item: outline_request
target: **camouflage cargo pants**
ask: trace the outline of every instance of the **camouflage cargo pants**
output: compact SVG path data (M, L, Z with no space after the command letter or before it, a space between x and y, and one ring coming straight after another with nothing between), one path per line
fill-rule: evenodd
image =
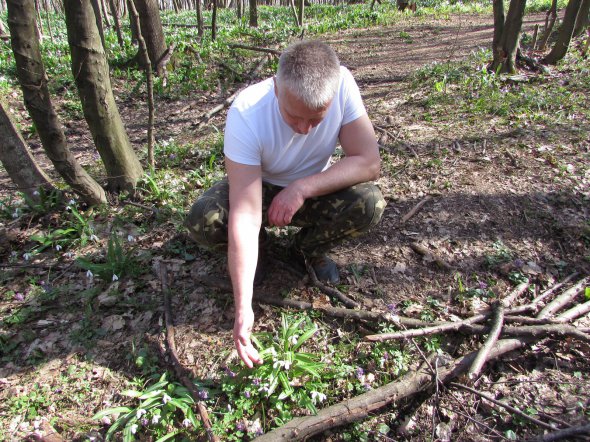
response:
M352 238L364 233L379 222L382 216L386 203L378 187L371 183L361 183L327 195L307 199L295 215L290 225L302 228L295 236L295 247L309 257L322 255L348 238ZM227 178L216 183L201 196L193 205L185 221L190 235L198 244L209 249L221 251L227 249L228 235L229 187ZM263 226L268 226L267 211L274 197L281 191L282 187L263 182Z

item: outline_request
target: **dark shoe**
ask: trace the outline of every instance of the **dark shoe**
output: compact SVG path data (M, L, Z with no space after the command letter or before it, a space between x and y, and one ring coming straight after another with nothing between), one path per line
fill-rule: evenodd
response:
M323 256L309 258L309 262L315 272L317 279L321 282L327 282L333 284L338 284L340 280L339 273L336 263L326 255L321 255Z

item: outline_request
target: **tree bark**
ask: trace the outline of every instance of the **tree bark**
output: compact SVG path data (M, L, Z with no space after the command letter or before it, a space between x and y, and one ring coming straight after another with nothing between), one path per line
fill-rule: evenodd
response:
M525 8L526 4L526 0L511 0L502 35L500 43L502 60L500 72L509 73L516 73L516 57L519 45L520 36ZM493 66L494 71L501 65Z
M256 0L249 0L249 26L252 27L258 27L258 22L257 5Z
M112 191L125 190L133 191L137 182L143 173L142 167L130 143L113 96L109 73L109 68L97 29L93 9L85 0L64 0L67 29L72 61L72 70L82 104L85 117L108 174L108 186Z
M123 36L122 35L120 23L117 9L115 5L114 0L109 0L109 6L114 23L115 29L117 36L118 42L121 48L123 48L124 44Z
M574 37L578 37L583 34L586 29L590 26L590 0L583 0L577 17L573 35Z
M555 64L559 61L564 58L569 48L577 18L581 6L582 0L570 0L566 8L563 21L556 44L547 56L541 61L545 64Z
M8 108L0 98L0 161L4 167L12 181L16 185L17 189L25 194L33 201L38 201L39 198L38 193L39 189L44 188L51 191L54 188L45 173L41 170L28 150L24 140L11 117Z
M203 37L204 33L203 7L202 0L196 0L197 23L197 27L198 35L201 39Z
M149 57L153 71L156 71L160 59L165 55L167 48L157 1L155 0L133 0L140 19L140 25L147 48ZM140 56L137 60L141 60Z
M21 85L25 104L31 117L34 122L46 153L58 172L64 179L85 202L91 205L106 203L106 195L102 188L81 166L69 150L63 130L51 101L47 85L47 77L42 61L39 42L36 36L35 25L35 6L33 0L8 0L8 20L12 38L12 47L17 68L17 76Z
M216 38L217 18L217 8L218 10L217 2L218 1L214 0L212 2L212 9L213 7L212 14L212 32L211 36L213 42Z
M304 14L305 4L305 0L299 0L298 15L298 19L299 27L303 27L304 23Z
M504 4L503 0L493 0L494 24L494 30L492 47L493 51L493 56L492 69L495 71L500 64L503 62L504 56L501 45L502 36L504 32L505 19Z

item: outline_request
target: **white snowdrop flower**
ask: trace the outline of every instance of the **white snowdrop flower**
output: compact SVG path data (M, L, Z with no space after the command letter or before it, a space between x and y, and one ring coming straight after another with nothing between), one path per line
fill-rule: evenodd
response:
M71 206L75 205L76 203L77 202L73 199L69 200L68 204Z
M34 196L39 196L40 194L38 190L35 190L33 193Z
M29 254L28 252L23 254L23 257L25 261L29 261L30 260L32 256L30 252Z
M285 361L284 364L284 368L287 370L289 370L291 366L292 363L289 361Z
M112 277L112 281L114 282L119 280L119 277L115 274L113 274Z
M136 412L136 418L139 419L148 412L144 409L138 409Z
M87 278L92 279L94 275L93 274L91 270L87 270L86 274Z
M154 415L152 418L151 422L154 424L158 424L159 420L160 422L161 416L159 415Z
M109 416L105 416L101 419L101 423L104 425L106 425L110 426L112 422Z
M20 215L18 207L12 214L12 218L15 219L17 219Z
M182 425L186 428L189 428L192 424L192 423L189 419L185 419L182 421Z
M326 395L320 392L314 391L312 391L311 394L311 398L314 404L317 402L323 402L327 397Z
M296 344L298 340L298 336L296 335L294 335L290 337L289 340L292 345L295 345Z
M72 258L74 255L74 253L67 251L69 252L67 252L63 255L68 258Z
M136 434L138 427L138 425L137 424L133 424L130 429L130 430L132 434Z
M58 243L55 247L56 251L58 251L62 250L62 246L59 244Z
M171 402L171 397L169 395L165 394L164 394L162 398L162 402L165 404L167 404L170 400Z
M99 242L99 238L94 234L91 234L90 239L90 241L97 242Z
M136 241L135 240L135 239L130 233L127 237L127 241L131 243Z

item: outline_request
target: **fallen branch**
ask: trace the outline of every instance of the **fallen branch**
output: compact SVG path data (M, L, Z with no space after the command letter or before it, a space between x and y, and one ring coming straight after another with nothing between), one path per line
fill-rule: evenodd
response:
M556 291L579 275L576 271L568 276L562 281L546 290L540 295L530 303L537 309L540 303L549 297Z
M255 46L251 46L240 44L228 44L228 47L232 48L249 50L259 52L263 52L278 56L282 55L281 54L281 51L276 49L270 48L259 47Z
M513 413L517 415L523 419L533 423L544 428L554 430L555 427L537 419L506 403L499 401L487 394L474 389L462 384L451 382L450 386L462 389L470 392L479 396L496 405L500 406Z
M502 329L502 334L513 337L522 337L539 339L550 336L557 336L574 338L584 342L590 343L590 335L570 325L564 324L550 324L548 325L522 326L518 327L506 326ZM489 327L480 325L466 324L461 327L460 332L472 334L484 334L489 333Z
M164 300L166 335L166 341L169 355L173 365L174 371L181 382L189 391L196 403L198 411L210 441L219 442L218 437L213 433L212 426L207 410L204 404L200 399L198 390L193 382L189 378L189 371L180 362L178 356L175 343L175 330L172 318L170 292L168 282L167 268L165 262L160 262L159 274L161 283Z
M432 199L432 196L428 195L419 202L404 216L402 218L400 222L400 226L404 224L411 218L428 202Z
M520 284L513 290L502 300L502 304L505 308L509 308L518 298L520 296L529 288L530 284L528 281Z
M565 306L575 299L576 296L584 291L585 286L588 282L590 278L589 277L585 277L560 295L551 302L545 306L537 316L537 318L544 318L549 317L553 315Z
M590 312L590 301L586 302L578 305L572 308L557 316L556 319L562 321L570 321L578 318Z
M310 276L311 281L313 285L317 287L324 293L330 297L335 298L341 302L348 307L355 308L359 308L359 303L349 298L338 290L328 286L319 281L312 266L311 266L307 260L305 262L306 268Z
M375 411L390 404L423 391L433 386L432 374L426 363L417 371L406 374L401 379L353 398L320 410L317 415L295 418L283 426L255 439L259 442L280 441L301 441L330 429L364 419ZM466 356L454 360L446 366L438 368L438 380L444 384L464 373L471 365L477 353L472 353ZM490 354L490 360L526 345L526 341L514 339L504 339L497 342Z
M494 307L494 317L488 337L478 352L477 356L469 370L467 375L468 379L474 382L478 378L481 371L489 356L491 350L497 341L502 331L502 328L504 324L504 306L502 302L498 302Z
M579 426L572 427L560 430L550 433L538 436L532 439L529 439L528 442L551 442L560 440L580 435L590 435L590 423Z
M425 247L415 242L410 244L410 246L414 251L423 256L429 260L434 262L440 267L444 269L452 271L455 270L455 267L449 264L441 258L437 256L431 252Z

